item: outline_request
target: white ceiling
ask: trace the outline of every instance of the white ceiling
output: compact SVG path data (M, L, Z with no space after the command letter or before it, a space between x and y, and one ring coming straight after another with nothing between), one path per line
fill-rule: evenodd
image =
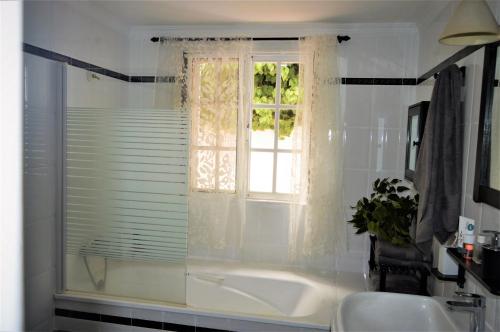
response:
M449 4L450 0L336 0L311 1L269 0L249 0L204 1L140 0L132 1L126 0L92 0L92 4L98 9L113 15L123 23L129 25L170 25L256 23L329 22L338 23L399 22L423 24L429 21Z

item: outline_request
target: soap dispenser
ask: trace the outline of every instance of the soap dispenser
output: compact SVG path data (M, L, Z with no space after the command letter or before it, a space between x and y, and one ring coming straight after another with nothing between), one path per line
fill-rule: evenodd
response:
M489 231L492 235L491 244L487 244L483 245L483 274L485 279L496 280L500 280L500 232L496 231Z

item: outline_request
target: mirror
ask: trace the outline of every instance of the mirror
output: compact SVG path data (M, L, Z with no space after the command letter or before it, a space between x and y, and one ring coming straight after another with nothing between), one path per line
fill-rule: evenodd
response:
M423 101L413 105L408 108L407 133L406 148L405 171L405 179L413 181L415 172L416 162L420 145L420 140L422 137L428 109L429 103L428 101Z
M499 42L485 46L485 52L480 114L478 136L474 193L474 200L477 202L483 202L500 209L500 89L499 85L500 73L500 52L498 52Z

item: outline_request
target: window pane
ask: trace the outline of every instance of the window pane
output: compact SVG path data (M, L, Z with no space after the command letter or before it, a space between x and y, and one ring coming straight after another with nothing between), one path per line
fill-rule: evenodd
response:
M256 152L252 151L250 156L251 160L250 165L250 177L249 190L252 192L272 192L273 176L273 161L274 157L272 152Z
M239 93L239 64L237 60L210 59L212 60L199 59L193 61L192 95L191 104L192 115L191 160L191 185L194 190L205 191L235 191L237 131Z
M278 149L285 149L300 148L301 133L296 123L297 117L296 119L297 110L280 110L279 119L279 130Z
M276 96L276 63L255 62L254 65L254 93L253 102L256 104L274 104Z
M199 108L195 108L193 113L196 129L196 138L194 144L200 146L216 146L216 128L215 124L216 120L216 115L214 111L213 104L208 105L203 105Z
M296 105L298 101L299 91L299 65L296 63L289 64L281 64L281 87L280 91L281 97L281 105Z
M252 121L251 144L251 148L274 148L275 126L275 111L271 109L254 109L252 113Z
M219 154L219 166L218 164L219 188L217 189L228 191L235 191L236 162L236 151L220 151Z
M212 62L205 62L199 64L200 86L200 104L212 104L215 102L216 92L216 84L217 79L216 64Z
M216 68L215 63L204 62L194 64L199 67L196 71L199 76L195 80L199 82L199 94L193 109L193 122L195 130L195 138L193 142L195 145L202 146L216 146L216 129L215 124L217 119L215 110L216 82Z
M216 153L214 151L192 150L192 171L193 185L194 189L205 190L215 190L215 159Z
M292 172L293 168L292 161L292 153L278 153L277 161L276 188L276 192L281 193L291 193L292 183Z
M236 147L237 122L239 91L238 87L239 83L239 67L238 62L234 61L222 63L220 67L219 78L217 83L219 92L216 98L219 120L219 145L226 147Z
M199 89L197 95L195 92L196 100L192 106L193 116L193 124L195 136L193 140L194 145L201 146L213 146L236 147L237 120L239 91L238 85L239 81L238 61L227 61L217 60L208 62L194 62L197 67L196 73L200 76L194 78L195 89Z

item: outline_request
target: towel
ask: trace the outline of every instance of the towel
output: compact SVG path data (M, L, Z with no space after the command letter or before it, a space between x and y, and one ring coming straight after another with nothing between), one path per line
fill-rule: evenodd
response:
M461 92L463 85L463 76L457 65L452 65L441 71L434 85L423 136L416 165L414 185L420 195L416 231L416 243L429 250L433 235L443 244L457 229L460 211L462 188L463 144L464 119L461 98Z

